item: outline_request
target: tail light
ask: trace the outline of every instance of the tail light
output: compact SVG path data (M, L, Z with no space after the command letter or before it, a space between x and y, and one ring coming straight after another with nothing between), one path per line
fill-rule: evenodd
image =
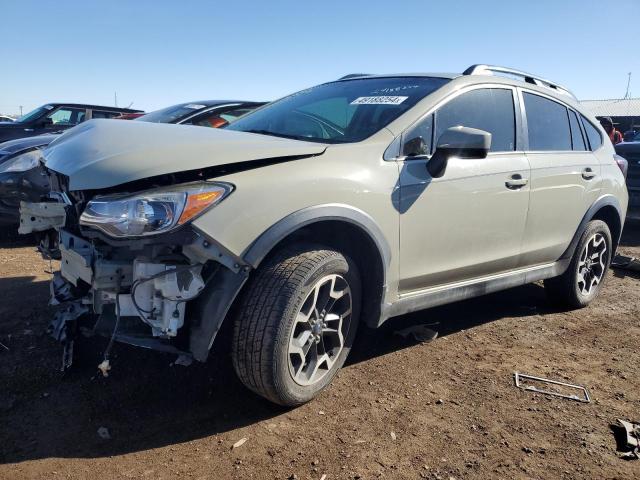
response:
M614 159L617 164L622 172L625 179L626 181L628 170L628 161L623 157L619 155L615 154L613 155Z

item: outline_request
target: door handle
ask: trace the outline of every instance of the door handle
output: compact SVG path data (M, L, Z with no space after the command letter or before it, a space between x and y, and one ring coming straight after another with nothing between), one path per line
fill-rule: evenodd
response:
M505 186L509 189L515 190L523 187L528 184L528 179L524 178L519 174L514 174L505 182Z
M32 128L25 128L24 131L27 132L32 132L35 130Z
M582 176L585 180L589 180L593 179L596 175L596 174L589 166L582 171Z

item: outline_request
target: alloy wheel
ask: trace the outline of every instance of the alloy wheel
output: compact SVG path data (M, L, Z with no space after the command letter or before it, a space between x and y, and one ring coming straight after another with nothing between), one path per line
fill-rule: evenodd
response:
M352 297L350 288L347 281L337 273L320 278L315 284L307 296L296 316L289 342L288 352L289 366L290 373L295 382L303 386L313 385L319 381L329 372L343 350L350 326L352 310Z
M577 275L577 282L581 295L588 296L593 292L602 281L606 268L608 253L606 238L600 233L595 233L587 242L584 247L579 259Z

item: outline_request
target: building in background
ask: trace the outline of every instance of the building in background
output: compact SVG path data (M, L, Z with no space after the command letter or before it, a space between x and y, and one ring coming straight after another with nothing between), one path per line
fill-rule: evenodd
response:
M583 100L581 103L597 117L611 117L614 123L614 127L623 134L631 130L640 131L640 98L627 98L623 99L595 100Z

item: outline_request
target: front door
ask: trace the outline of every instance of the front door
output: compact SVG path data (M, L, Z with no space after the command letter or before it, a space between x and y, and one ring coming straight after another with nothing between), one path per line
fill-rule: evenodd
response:
M405 133L403 141L407 142L419 136L423 138L425 153L432 153L439 137L447 128L460 125L480 129L492 134L491 150L486 159L451 159L442 178L431 178L426 167L428 159L413 159L406 157L401 161L399 210L400 214L400 294L504 272L521 266L519 259L529 200L529 186L530 170L528 160L519 147L516 131L520 123L516 114L515 89L496 87L472 88L454 97Z

